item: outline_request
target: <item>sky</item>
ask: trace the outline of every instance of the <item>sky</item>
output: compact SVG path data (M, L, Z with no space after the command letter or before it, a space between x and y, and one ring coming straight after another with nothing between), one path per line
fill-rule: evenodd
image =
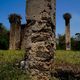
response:
M67 12L71 14L72 16L72 18L70 22L71 22L70 25L71 35L72 37L75 33L80 32L80 0L56 0L56 34L64 34L65 32L65 22L63 18L63 14ZM5 25L8 30L10 28L10 24L8 20L8 16L12 13L16 13L22 16L22 24L26 23L26 18L25 20L26 15L25 11L27 10L25 10L26 4L26 0L0 0L0 23L4 23L2 24Z
M10 24L8 18L8 17L11 13L15 13L20 15L22 18L22 22L23 24L26 23L26 18L25 20L26 14L25 16L26 9L25 11L26 2L25 4L26 0L0 0L0 23L4 23L2 24L5 25L7 29L10 29Z
M63 18L63 14L67 12L71 14L72 15L72 19L70 20L70 24L71 36L75 35L75 33L79 32L80 34L80 0L57 0L56 4L57 2L56 7L56 33L59 34L57 33L62 34L66 33L65 32L65 22Z

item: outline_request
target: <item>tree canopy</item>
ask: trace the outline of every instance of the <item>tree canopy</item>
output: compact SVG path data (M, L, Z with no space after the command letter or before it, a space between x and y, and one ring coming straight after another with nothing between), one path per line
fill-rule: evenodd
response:
M0 24L0 49L4 49L2 50L8 49L9 45L9 32L1 22Z

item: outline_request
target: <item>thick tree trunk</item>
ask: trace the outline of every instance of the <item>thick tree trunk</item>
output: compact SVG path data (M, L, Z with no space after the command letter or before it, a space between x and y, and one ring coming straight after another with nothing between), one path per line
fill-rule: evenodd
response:
M30 72L31 80L50 80L51 78L51 73L50 73L52 69L52 65L54 60L54 55L55 51L54 46L55 38L54 40L55 36L55 32L54 30L55 24L53 24L51 17L52 6L51 5L51 0L27 0L27 25L26 29L23 43L25 43L26 55L26 60L28 61L25 61L29 64L28 67L28 71ZM53 10L54 12L56 11L54 10Z

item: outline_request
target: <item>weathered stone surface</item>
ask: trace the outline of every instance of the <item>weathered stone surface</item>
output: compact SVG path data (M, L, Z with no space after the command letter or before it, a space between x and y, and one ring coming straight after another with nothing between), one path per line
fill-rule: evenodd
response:
M34 0L27 0L27 28L25 30L24 40L23 40L22 44L25 49L28 49L26 50L26 54L28 57L27 59L29 64L28 68L28 72L29 71L31 75L31 79L34 80L49 80L51 79L51 75L50 74L52 73L50 73L52 69L52 65L54 60L54 51L55 53L54 45L55 39L54 41L55 36L55 32L54 28L55 30L54 18L53 21L52 23L52 16L54 17L54 15L52 13L55 13L55 6L53 6L54 4L52 5L51 1L55 1L53 0L36 0L38 1ZM52 7L54 7L53 10L53 12L52 11Z
M22 42L21 45L21 49L26 49L31 47L31 36L32 32L31 27L27 27L29 26L25 27L24 37Z
M10 40L9 49L13 49L11 50L15 49L13 50L18 49L20 48L20 40L21 34L20 36L21 28L21 17L19 15L15 14L11 14L9 17L9 21L11 25L10 30Z
M28 53L28 57L29 69L28 70L30 71L32 80L34 79L39 80L45 80L43 79L48 80L49 80L50 77L51 79L50 72L52 63L53 65L54 50L54 37L52 31L52 29L49 25L48 28L49 26L50 28L50 32L46 31L46 32L42 30L42 31L39 32L39 31L34 32L33 29L34 24L32 27L32 25L30 26L26 29L23 44L24 42L25 46L23 45L25 48L26 50L27 48L26 53L27 55ZM46 27L46 28L48 27L45 25Z
M46 0L36 0L38 1L34 0L27 0L27 11L26 9L27 13L26 11L27 15L27 19L35 20L39 20L40 21L42 17L42 16L47 17L51 16L50 15L50 10L48 5L48 3L49 5L51 0L50 1ZM47 12L47 13L46 14L46 12Z
M46 28L46 23L38 22L37 21L33 27L32 25L32 30L35 32L41 31L41 30Z
M46 41L45 40L47 41L51 39L50 38L51 36L49 34L45 33L36 33L38 34L35 33L31 35L33 36L31 38L32 42Z

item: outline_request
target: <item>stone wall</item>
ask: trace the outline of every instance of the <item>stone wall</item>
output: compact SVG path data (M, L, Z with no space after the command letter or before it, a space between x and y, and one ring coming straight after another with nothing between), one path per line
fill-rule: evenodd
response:
M54 48L55 38L54 40L55 36L55 32L54 30L55 24L53 23L56 23L52 21L52 15L54 17L54 13L53 15L52 12L52 11L55 12L55 6L52 6L51 1L53 0L27 0L27 10L26 8L27 12L26 10L27 20L27 28L26 26L25 31L23 43L25 45L26 55L26 63L30 64L29 65L28 67L28 71L29 71L31 75L31 79L34 80L50 80L51 76L52 65L54 60L54 55L55 51ZM53 9L51 8L54 7ZM53 17L53 21L54 20L54 19Z

